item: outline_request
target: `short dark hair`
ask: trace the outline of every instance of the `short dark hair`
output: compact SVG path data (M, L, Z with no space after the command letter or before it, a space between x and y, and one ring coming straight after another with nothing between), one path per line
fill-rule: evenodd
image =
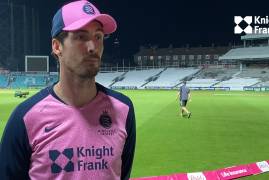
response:
M62 31L54 37L53 38L57 40L63 45L65 39L68 35L68 31ZM56 59L58 59L58 57L52 50L51 55Z

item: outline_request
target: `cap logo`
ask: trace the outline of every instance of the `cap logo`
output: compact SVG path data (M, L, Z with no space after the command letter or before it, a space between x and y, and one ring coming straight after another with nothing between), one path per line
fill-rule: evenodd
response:
M88 14L90 15L94 15L95 13L94 8L89 4L91 3L88 3L83 6L83 11Z

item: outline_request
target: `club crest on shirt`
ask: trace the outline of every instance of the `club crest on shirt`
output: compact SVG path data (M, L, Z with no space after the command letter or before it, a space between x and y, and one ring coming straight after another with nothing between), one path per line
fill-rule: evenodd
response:
M97 132L98 135L107 136L113 136L118 133L117 129L113 128L111 128L112 126L112 119L110 113L109 115L109 111L105 110L104 110L100 116L99 118L99 122L102 128L98 129Z
M110 129L112 125L112 121L110 116L107 111L103 111L103 112L100 116L99 121L102 127L107 128L105 129Z

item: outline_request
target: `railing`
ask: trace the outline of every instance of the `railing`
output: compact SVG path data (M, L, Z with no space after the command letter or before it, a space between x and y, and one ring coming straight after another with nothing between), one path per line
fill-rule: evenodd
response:
M168 66L143 66L127 67L128 66L120 67L119 66L113 67L102 67L100 68L100 72L125 72L133 70L138 70L136 71L143 70L155 69L164 68L162 69L167 68L194 68L196 67L181 67L174 65L170 65ZM204 66L197 66L196 68L201 68Z
M117 67L102 67L100 68L100 72L125 72L133 70L145 70L154 69L163 68L165 67L157 66L144 66L128 67L121 67L115 66Z

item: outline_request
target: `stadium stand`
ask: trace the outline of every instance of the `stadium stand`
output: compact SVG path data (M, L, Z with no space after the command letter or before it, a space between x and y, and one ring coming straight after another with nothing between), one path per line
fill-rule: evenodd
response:
M223 86L214 86L216 85L223 81L226 81L232 78L238 74L239 73L240 73L238 68L227 68L212 66L213 67L204 68L198 73L189 81L188 80L187 85L192 89L207 89L211 88L213 89L218 88L218 89L222 87ZM182 84L180 84L176 87L178 87ZM231 88L226 86L225 86L227 88Z
M3 74L0 74L0 88L6 88L8 84L7 80L7 76Z
M179 83L180 84L183 79L189 77L187 76L192 76L201 70L199 69L201 68L168 68L164 71L163 71L155 81L152 81L145 85L145 88L149 89L150 88L154 88L152 89L159 88L168 88L168 89L176 87Z
M102 72L98 73L96 77L96 81L106 87L109 87L114 83L120 79L120 78L117 79L117 77L120 77L125 73L123 72Z
M242 78L246 77L250 78L248 77L257 78L264 78L269 77L269 68L265 67L267 68L244 68L238 76L238 77L242 77Z
M58 75L54 74L55 75L50 75L45 77L46 84L47 86L51 86L52 85L58 81Z
M140 70L135 70L129 71L125 74L124 75L124 79L113 84L112 88L119 88L123 87L133 89L141 89L143 85L144 85L149 82L152 78L153 77L157 75L165 69L163 68L156 68L158 69Z
M47 84L45 78L46 80L46 75L44 74L10 74L9 79L8 87L13 88L32 88L45 87Z
M247 86L251 86L256 84L260 82L261 81L257 78L238 78L236 77L225 81L223 81L213 86L216 87L230 87L230 90L244 90L244 87Z
M208 67L210 68L205 68L200 71L198 75L197 73L196 79L215 79L219 81L223 80L223 79L227 80L231 78L236 75L239 71L239 68L225 68L219 67L221 68L215 67Z
M269 46L264 46L266 47L252 47L238 48L232 49L229 51L224 55L220 57L219 56L219 60L233 60L250 59L259 59L268 58L269 54Z
M197 78L193 79L192 80L187 82L187 86L191 88L207 87L211 87L219 82L218 80L214 79L195 79Z
M225 54L219 57L219 60L225 62L237 62L240 71L238 73L234 74L232 79L221 82L214 86L227 86L231 87L231 90L263 90L267 91L268 87L269 75L268 59L269 59L269 34L249 34L241 37L242 42L243 40L243 47L238 47L230 50Z
M12 88L27 88L27 86L25 82L26 77L23 75L11 75L9 78L9 87Z
M264 81L266 82L261 82L255 85L258 87L269 87L269 81Z
M96 77L97 82L109 88L122 89L169 89L178 88L181 84L183 80L186 80L188 86L194 89L220 89L223 87L233 90L245 90L244 87L269 87L269 67L260 67L256 66L252 67L246 67L241 70L237 67L229 68L218 66L220 67L215 67L199 68L158 68L154 69L132 70L124 72L100 72ZM47 86L49 86L58 81L58 77L57 73L37 73L33 74L27 73L2 73L0 76L0 88L41 88Z

